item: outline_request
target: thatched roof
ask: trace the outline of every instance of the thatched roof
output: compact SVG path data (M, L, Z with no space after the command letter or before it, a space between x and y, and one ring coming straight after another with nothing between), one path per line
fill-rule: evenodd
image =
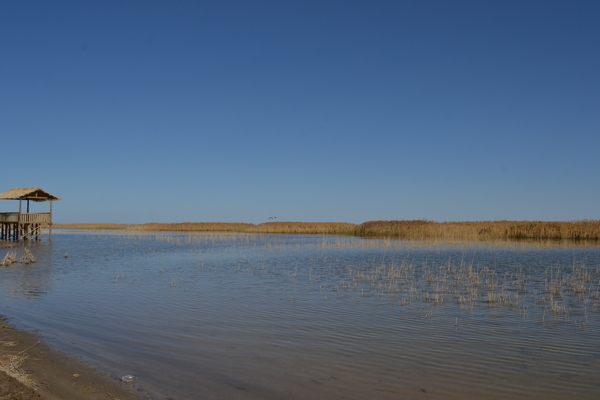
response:
M41 202L51 200L63 200L49 193L44 191L39 188L35 187L33 188L14 188L4 193L0 194L0 199L11 200L32 200L37 202Z

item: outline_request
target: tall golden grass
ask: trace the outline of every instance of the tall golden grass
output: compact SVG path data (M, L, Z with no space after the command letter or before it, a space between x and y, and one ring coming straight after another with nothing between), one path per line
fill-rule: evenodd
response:
M107 230L122 229L126 229L127 225L111 223L95 223L73 224L55 224L51 225L53 229L88 229Z
M307 222L270 222L257 225L246 223L191 223L187 222L185 223L150 223L134 225L106 224L55 224L52 228L59 229L98 229L102 230L115 229L137 231L179 231L202 232L228 232L251 233L288 234L353 234L357 225L349 223L341 223L319 222L315 223Z
M326 222L266 222L246 229L245 232L252 233L286 234L353 234L357 225L350 223Z
M255 233L274 234L326 234L353 235L365 237L386 237L416 240L426 239L475 240L513 239L554 240L583 240L596 241L600 240L600 220L588 220L565 222L527 221L436 222L425 220L394 220L390 221L369 221L359 225L350 223L330 222L269 222L260 224L203 222L195 223L150 223L135 225L113 224L54 224L53 229L93 229L110 230L115 229L135 231L165 231Z
M187 222L183 223L157 223L135 224L94 223L82 224L54 224L53 229L79 229L102 230L113 230L152 231L184 231L207 232L241 232L250 227L254 227L254 224L242 223L214 223L210 222L194 223Z
M369 221L358 226L355 231L356 236L380 236L395 237L403 239L427 239L431 238L450 239L533 239L572 240L600 240L600 220L589 220L565 222L530 221L492 221L470 222L445 222L441 223L427 220L406 220L404 221Z
M149 223L137 225L131 225L125 228L129 230L148 231L184 231L207 232L242 232L249 228L254 227L254 224L244 223L229 223L207 222L194 223L186 222L184 223Z

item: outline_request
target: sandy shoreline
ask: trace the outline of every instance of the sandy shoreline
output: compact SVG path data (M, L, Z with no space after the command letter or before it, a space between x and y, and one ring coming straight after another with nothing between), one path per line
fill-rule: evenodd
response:
M0 398L5 398L13 400L28 400L32 399L55 400L89 399L94 400L106 399L135 400L150 398L142 392L136 390L135 385L123 383L116 379L75 358L66 355L55 350L43 342L33 333L26 331L15 329L8 324L5 318L0 318Z

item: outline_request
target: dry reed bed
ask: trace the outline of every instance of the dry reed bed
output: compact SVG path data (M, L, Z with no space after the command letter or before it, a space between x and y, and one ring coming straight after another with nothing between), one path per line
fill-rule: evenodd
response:
M142 231L177 231L200 232L241 232L250 227L256 226L254 224L240 223L216 223L210 222L194 223L187 222L183 223L157 223L135 224L92 223L80 224L54 224L53 229L77 229L100 230L119 230Z
M59 229L80 229L113 230L111 229L138 231L173 231L206 232L257 233L282 234L354 234L355 224L347 223L334 223L326 222L322 223L300 222L269 222L257 225L245 223L213 223L209 222L197 223L187 223L151 223L135 225L103 224L55 224L52 228Z
M495 239L578 240L600 240L600 220L589 220L566 222L527 221L493 221L471 222L438 222L423 220L409 220L407 221L369 221L358 226L355 231L356 236L385 236L403 239L427 239L431 238L446 239L454 239L491 240Z
M119 230L126 229L127 225L118 224L112 223L84 223L82 224L53 224L52 227L54 229L84 229L105 230Z
M105 230L112 229L142 231L224 232L278 234L325 234L354 235L364 237L389 237L414 240L433 239L458 240L509 240L520 239L543 240L579 240L596 241L600 240L600 220L589 220L565 222L528 221L437 222L424 220L410 220L394 221L370 221L359 225L335 222L269 222L260 224L203 222L199 223L151 223L135 225L105 224L54 224L55 229L96 229Z
M212 222L194 223L187 222L183 223L149 223L137 225L130 225L125 229L140 231L179 231L202 232L242 232L249 228L253 227L256 225L245 223L222 223Z
M252 233L271 233L294 234L334 234L353 235L356 227L356 224L347 223L325 222L320 223L302 222L267 222L248 228L243 232Z

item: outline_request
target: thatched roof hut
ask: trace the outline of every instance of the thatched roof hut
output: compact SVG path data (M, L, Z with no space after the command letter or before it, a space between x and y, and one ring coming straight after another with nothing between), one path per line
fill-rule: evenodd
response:
M0 213L0 240L40 240L42 232L42 226L49 226L49 238L51 241L52 229L52 201L63 200L37 187L31 188L14 188L6 192L0 194L0 200L19 200L19 212L14 212ZM29 206L30 201L39 202L49 201L50 209L48 213L30 213ZM24 199L26 202L26 212L23 212L22 205Z
M59 200L63 200L49 193L44 191L38 187L32 188L13 188L6 192L0 194L0 199L9 200L30 200L38 202Z

